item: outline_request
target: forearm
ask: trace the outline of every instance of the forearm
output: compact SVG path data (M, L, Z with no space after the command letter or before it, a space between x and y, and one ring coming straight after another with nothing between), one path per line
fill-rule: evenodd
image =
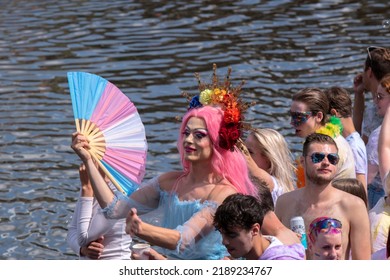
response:
M388 107L385 116L383 120L379 138L378 147L379 165L379 169L382 180L383 180L386 174L390 169L390 107Z
M283 243L287 245L291 245L293 244L300 243L300 241L295 233L293 232L288 228L279 220L274 212L270 211L264 217L263 225L261 229L262 233L266 235L272 235L276 237Z
M360 134L362 133L362 125L364 112L365 104L365 98L364 93L356 93L356 91L354 96L353 113L353 123L357 132Z
M90 159L85 163L93 190L93 192L102 209L106 207L113 201L114 195L113 193L100 173L96 167L95 164L92 159Z
M360 204L350 205L350 213L351 220L350 224L349 241L353 260L367 260L371 259L371 250L370 223L366 208L362 201L359 200L358 203Z
M152 244L171 250L175 250L179 241L180 241L181 236L179 231L160 227L155 226L146 223L142 223L142 229L136 235L140 238Z
M367 179L366 174L364 174L356 173L356 179L360 181L363 185L366 192L367 195Z
M271 235L275 236L281 229L285 228L285 227L273 211L268 211L264 217L263 222L263 224L261 228L262 233L266 235Z
M354 246L353 242L351 242L352 258L354 260L370 260L371 258L371 245L370 240L369 238L365 238L365 242L360 242Z

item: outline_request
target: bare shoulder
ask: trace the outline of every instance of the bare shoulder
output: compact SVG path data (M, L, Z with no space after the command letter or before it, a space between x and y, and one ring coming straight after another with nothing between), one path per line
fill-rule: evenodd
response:
M274 209L275 207L275 213L280 220L284 223L284 220L288 219L289 214L290 216L291 209L295 209L296 208L296 204L299 203L301 195L302 195L302 189L297 189L283 194L279 196L277 200Z
M221 182L223 183L216 184L215 186L210 193L208 199L216 202L219 204L221 204L225 198L232 194L233 194L237 193L236 189L230 184Z
M302 189L297 189L292 191L284 193L278 197L277 204L283 205L286 203L291 203L298 200L297 199L297 198L302 195Z
M160 188L166 191L170 191L174 186L176 181L183 173L182 171L170 171L172 172L163 173L163 174L159 176L159 182Z
M364 202L361 198L346 192L340 190L336 190L340 193L337 194L340 199L340 203L344 210L347 211L354 211L360 209L368 210Z

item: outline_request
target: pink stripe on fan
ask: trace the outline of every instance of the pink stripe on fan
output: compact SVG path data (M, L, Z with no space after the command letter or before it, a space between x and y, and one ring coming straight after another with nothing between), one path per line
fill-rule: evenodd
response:
M122 150L118 149L114 150L107 148L104 156L102 160L111 166L121 173L127 176L132 180L140 184L143 177L145 173L145 165L146 151L130 150Z
M100 99L91 117L91 121L94 123L102 130L116 122L118 122L124 118L132 114L137 113L136 107L134 105L116 86L109 82L108 82Z

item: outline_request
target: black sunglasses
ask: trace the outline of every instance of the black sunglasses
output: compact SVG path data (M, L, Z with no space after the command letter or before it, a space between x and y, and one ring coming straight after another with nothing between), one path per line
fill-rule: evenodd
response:
M331 153L327 154L319 152L316 152L310 155L310 156L313 163L318 163L322 162L325 158L326 156L330 164L335 165L339 162L339 155L336 153Z

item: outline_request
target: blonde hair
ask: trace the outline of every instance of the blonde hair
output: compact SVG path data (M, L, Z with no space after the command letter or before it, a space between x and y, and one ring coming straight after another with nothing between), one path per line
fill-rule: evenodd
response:
M257 140L261 148L261 154L267 158L270 162L270 168L266 171L277 180L279 184L284 190L284 192L288 192L294 190L295 175L296 169L294 163L292 154L288 147L287 143L284 138L280 133L273 129L267 128L260 129L254 129L250 134L254 136Z

